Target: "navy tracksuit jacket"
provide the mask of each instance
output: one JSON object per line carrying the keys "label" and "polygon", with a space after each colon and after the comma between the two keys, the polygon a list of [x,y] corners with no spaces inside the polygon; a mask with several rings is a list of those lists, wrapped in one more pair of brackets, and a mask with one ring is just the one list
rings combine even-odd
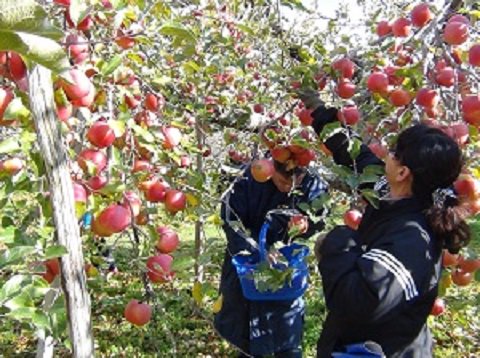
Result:
{"label": "navy tracksuit jacket", "polygon": [[[259,232],[268,211],[278,208],[297,208],[300,202],[310,202],[327,191],[326,183],[320,179],[318,175],[309,170],[303,180],[297,194],[280,193],[271,180],[264,183],[256,182],[251,176],[249,166],[224,198],[221,213],[228,243],[223,265],[219,292],[223,295],[223,304],[220,312],[215,315],[214,326],[223,337],[246,353],[254,355],[263,355],[300,348],[303,329],[304,302],[302,297],[292,301],[249,301],[243,295],[236,271],[231,261],[232,256],[244,250],[254,253],[258,252],[248,239],[258,242]],[[271,244],[276,241],[283,241],[287,239],[287,217],[274,215],[267,237],[267,243]],[[310,222],[308,232],[302,236],[307,237],[321,230],[323,223],[314,224]],[[239,220],[249,232],[243,232],[236,224]]]}
{"label": "navy tracksuit jacket", "polygon": [[[441,257],[442,247],[432,234],[423,213],[424,207],[413,197],[396,201],[380,200],[379,208],[368,206],[358,230],[354,231],[344,226],[337,227],[327,235],[320,250],[322,258],[319,264],[328,312],[317,347],[317,358],[331,357],[332,351],[341,351],[345,346],[370,340],[379,344],[387,357],[424,358],[432,356],[432,341],[426,322],[437,294],[441,268]],[[344,134],[338,133],[328,139],[325,144],[332,151],[335,161],[340,164],[351,166],[351,159],[346,149],[348,140]],[[336,110],[322,107],[313,113],[315,131],[320,132],[326,123],[335,121]],[[382,164],[363,144],[357,160],[357,166],[361,172],[367,164]],[[389,192],[385,181],[375,188],[381,196]]]}

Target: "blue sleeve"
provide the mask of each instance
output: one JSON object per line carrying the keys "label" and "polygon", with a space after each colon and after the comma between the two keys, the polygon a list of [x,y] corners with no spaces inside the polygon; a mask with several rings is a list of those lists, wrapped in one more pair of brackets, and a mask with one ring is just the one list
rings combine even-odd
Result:
{"label": "blue sleeve", "polygon": [[225,232],[227,240],[227,248],[232,256],[242,251],[246,250],[252,253],[257,251],[257,242],[252,238],[252,234],[246,230],[250,225],[248,215],[249,210],[248,206],[249,194],[249,180],[248,176],[244,175],[241,177],[237,178],[233,186],[225,195],[222,201],[221,212],[221,217],[223,221],[223,228]]}

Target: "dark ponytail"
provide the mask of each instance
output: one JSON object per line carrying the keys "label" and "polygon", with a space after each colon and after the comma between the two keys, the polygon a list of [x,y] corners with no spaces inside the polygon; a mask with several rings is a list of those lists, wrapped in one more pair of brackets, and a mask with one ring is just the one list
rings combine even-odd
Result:
{"label": "dark ponytail", "polygon": [[453,254],[457,254],[460,250],[462,248],[468,245],[471,237],[470,229],[465,219],[468,215],[468,209],[458,205],[442,207],[435,205],[425,211],[427,220],[436,238],[443,242],[443,247]]}
{"label": "dark ponytail", "polygon": [[424,125],[416,125],[405,130],[399,135],[395,151],[395,156],[401,163],[409,168],[413,175],[412,190],[413,194],[420,202],[425,209],[426,218],[436,238],[443,243],[443,247],[453,254],[458,253],[461,248],[467,245],[470,240],[470,232],[469,227],[465,220],[467,212],[458,202],[456,198],[449,196],[434,205],[433,194],[437,189],[447,188],[451,186],[460,173],[463,163],[461,151],[456,142],[440,130]]}

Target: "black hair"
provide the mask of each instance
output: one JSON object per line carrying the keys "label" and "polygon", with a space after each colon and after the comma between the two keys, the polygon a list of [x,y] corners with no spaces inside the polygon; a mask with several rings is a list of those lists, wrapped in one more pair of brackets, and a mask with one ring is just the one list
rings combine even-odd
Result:
{"label": "black hair", "polygon": [[463,165],[462,153],[457,143],[442,131],[438,129],[424,125],[415,125],[401,132],[398,138],[394,152],[395,158],[410,169],[413,177],[412,188],[413,195],[417,198],[425,209],[425,213],[430,226],[436,237],[443,242],[443,246],[452,253],[457,253],[463,247],[467,245],[470,239],[470,231],[465,219],[468,213],[463,207],[459,206],[458,200],[452,199],[447,200],[440,206],[434,205],[432,195],[435,190],[450,187],[459,175]]}

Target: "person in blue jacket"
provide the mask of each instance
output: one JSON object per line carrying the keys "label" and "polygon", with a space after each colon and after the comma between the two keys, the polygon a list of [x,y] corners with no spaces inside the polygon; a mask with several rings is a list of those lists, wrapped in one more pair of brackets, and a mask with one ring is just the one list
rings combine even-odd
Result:
{"label": "person in blue jacket", "polygon": [[[456,142],[440,130],[417,123],[400,133],[385,162],[385,177],[375,186],[380,198],[378,208],[368,204],[359,228],[355,231],[345,226],[338,226],[317,242],[316,251],[328,313],[317,347],[317,357],[356,357],[351,351],[352,347],[364,346],[362,356],[427,358],[432,356],[432,340],[426,322],[438,293],[443,248],[455,254],[470,241],[470,231],[465,219],[467,212],[459,203],[451,187],[462,169],[462,154]],[[335,109],[329,109],[329,116],[314,93],[303,97],[306,106],[313,109],[313,126],[318,133],[326,124],[336,120],[334,115]],[[327,140],[325,144],[332,152],[337,163],[352,166],[352,161],[348,153],[348,139],[345,132],[339,132]],[[367,162],[375,156],[362,144],[360,161]],[[376,342],[377,354],[365,355],[371,342]]]}
{"label": "person in blue jacket", "polygon": [[[268,212],[273,209],[298,209],[298,204],[304,202],[309,203],[327,191],[327,185],[313,170],[297,167],[288,171],[285,164],[274,162],[275,172],[270,180],[261,183],[254,180],[248,167],[224,196],[221,211],[223,226],[228,241],[221,275],[220,292],[223,297],[222,309],[215,315],[214,326],[220,335],[240,350],[240,357],[261,356],[272,354],[276,357],[295,358],[302,356],[301,343],[303,328],[304,302],[302,297],[291,301],[249,301],[243,295],[238,276],[232,262],[232,256],[243,251],[258,253],[257,246],[260,229],[266,218]],[[267,238],[267,246],[277,241],[288,242],[288,217],[273,214]],[[310,222],[308,230],[303,236],[307,237],[323,228],[323,222],[314,223]]]}

